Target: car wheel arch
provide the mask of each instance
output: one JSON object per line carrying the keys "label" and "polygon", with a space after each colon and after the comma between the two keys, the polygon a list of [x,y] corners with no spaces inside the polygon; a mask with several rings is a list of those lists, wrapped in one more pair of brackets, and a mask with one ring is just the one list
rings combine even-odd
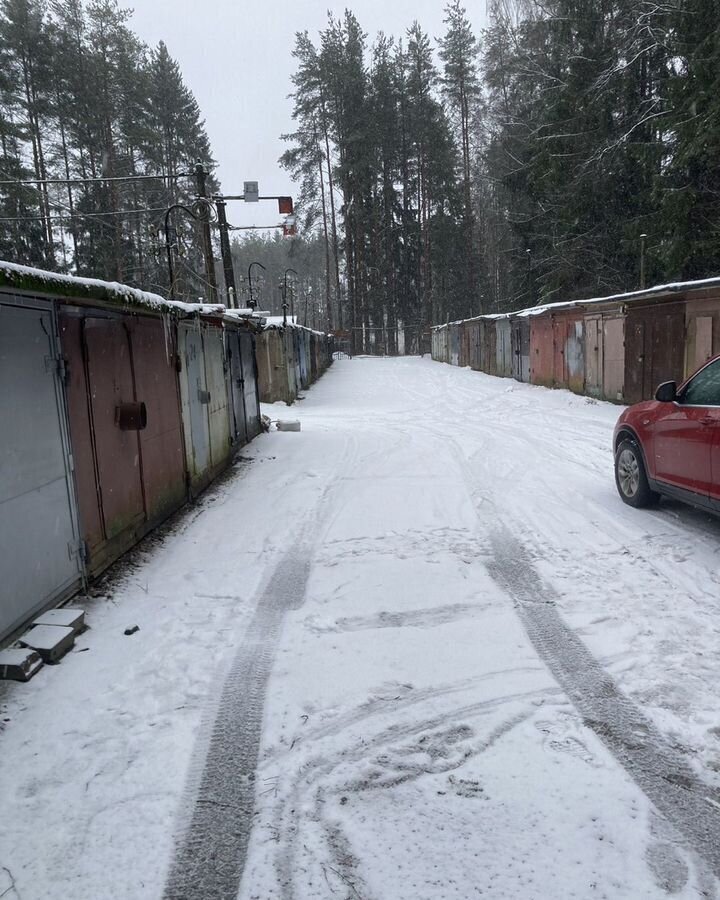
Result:
{"label": "car wheel arch", "polygon": [[623,424],[618,432],[614,442],[613,452],[616,454],[619,447],[623,440],[628,439],[637,446],[640,452],[646,472],[650,475],[650,471],[648,465],[648,461],[646,457],[645,449],[642,442],[633,428],[629,425]]}

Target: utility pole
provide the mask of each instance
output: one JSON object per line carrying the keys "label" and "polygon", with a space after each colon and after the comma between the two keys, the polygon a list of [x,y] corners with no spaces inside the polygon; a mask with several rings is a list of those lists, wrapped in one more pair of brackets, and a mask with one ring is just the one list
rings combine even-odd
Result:
{"label": "utility pole", "polygon": [[199,205],[199,213],[203,250],[205,261],[206,278],[210,292],[209,303],[217,303],[217,285],[214,265],[210,227],[209,208],[209,201],[207,197],[206,180],[208,173],[200,160],[195,165],[194,172],[197,183],[198,196],[202,199]]}
{"label": "utility pole", "polygon": [[215,196],[215,204],[217,210],[221,252],[226,289],[228,293],[228,306],[233,307],[233,299],[236,294],[236,289],[234,272],[230,242],[229,237],[229,228],[226,216],[226,205],[224,199]]}

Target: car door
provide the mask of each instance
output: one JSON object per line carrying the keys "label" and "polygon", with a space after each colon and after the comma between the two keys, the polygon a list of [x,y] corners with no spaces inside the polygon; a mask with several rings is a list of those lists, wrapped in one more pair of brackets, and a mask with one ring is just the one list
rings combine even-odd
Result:
{"label": "car door", "polygon": [[655,468],[655,476],[659,481],[709,497],[714,492],[712,471],[715,454],[714,447],[720,427],[720,359],[716,359],[703,368],[681,388],[676,401],[661,405],[652,430]]}

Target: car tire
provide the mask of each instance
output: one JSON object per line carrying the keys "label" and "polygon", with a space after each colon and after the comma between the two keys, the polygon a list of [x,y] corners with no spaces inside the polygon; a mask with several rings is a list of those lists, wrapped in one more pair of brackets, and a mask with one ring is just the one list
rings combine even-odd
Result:
{"label": "car tire", "polygon": [[635,508],[642,508],[651,506],[657,503],[660,496],[650,488],[642,453],[637,443],[625,437],[618,445],[615,456],[615,477],[617,489],[623,502]]}

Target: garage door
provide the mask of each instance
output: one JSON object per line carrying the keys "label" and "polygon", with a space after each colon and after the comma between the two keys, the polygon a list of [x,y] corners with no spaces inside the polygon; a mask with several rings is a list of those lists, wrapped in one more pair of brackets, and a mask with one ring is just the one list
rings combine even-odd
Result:
{"label": "garage door", "polygon": [[0,572],[0,639],[78,582],[81,575],[71,483],[68,468],[68,454],[52,315],[50,309],[0,305],[0,423]]}

